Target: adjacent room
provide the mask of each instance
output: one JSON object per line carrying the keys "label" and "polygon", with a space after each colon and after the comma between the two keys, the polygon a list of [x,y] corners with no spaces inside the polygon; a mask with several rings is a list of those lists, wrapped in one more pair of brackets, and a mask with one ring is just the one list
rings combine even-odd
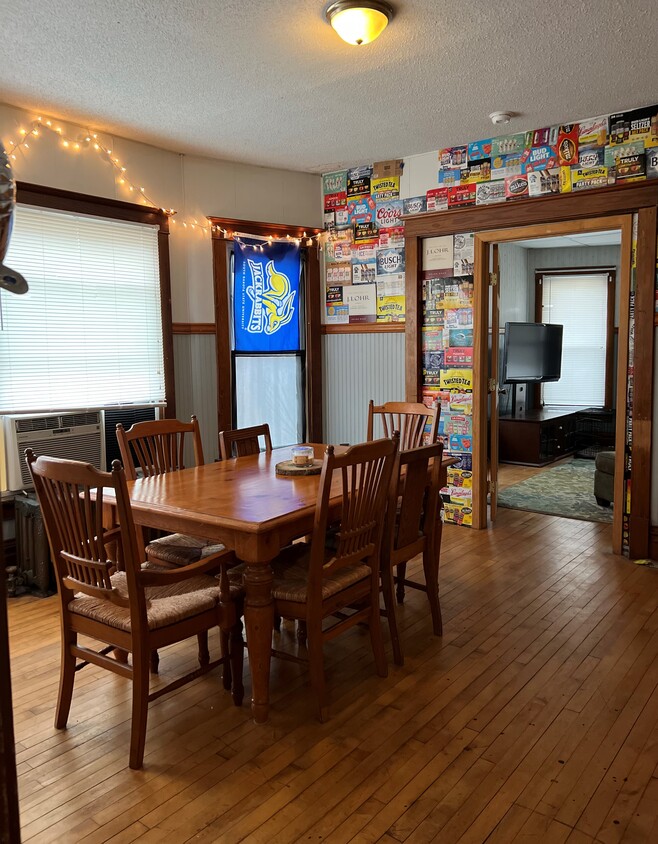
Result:
{"label": "adjacent room", "polygon": [[0,65],[0,844],[171,842],[487,844],[538,841],[592,844],[658,842],[658,378],[658,106],[654,72],[658,23],[648,3],[448,4],[442,0],[293,0],[289,3],[120,0],[14,2],[3,10],[3,61]]}

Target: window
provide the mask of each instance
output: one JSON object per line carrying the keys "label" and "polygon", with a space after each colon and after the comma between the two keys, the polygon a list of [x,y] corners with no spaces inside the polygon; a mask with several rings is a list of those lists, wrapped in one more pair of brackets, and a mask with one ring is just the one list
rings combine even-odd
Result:
{"label": "window", "polygon": [[159,226],[25,205],[18,205],[7,261],[27,278],[31,289],[23,297],[0,293],[0,413],[100,407],[122,403],[145,404],[166,402],[158,241]]}
{"label": "window", "polygon": [[559,381],[543,384],[543,402],[550,405],[606,406],[606,374],[608,367],[608,321],[609,289],[613,287],[612,278],[608,272],[599,273],[550,275],[544,274],[542,278],[541,322],[564,325],[561,376]]}

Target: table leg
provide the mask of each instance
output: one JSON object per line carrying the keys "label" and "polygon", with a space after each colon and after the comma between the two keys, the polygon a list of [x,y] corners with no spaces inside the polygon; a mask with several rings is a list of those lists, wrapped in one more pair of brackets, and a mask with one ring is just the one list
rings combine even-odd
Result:
{"label": "table leg", "polygon": [[246,596],[245,607],[245,621],[250,667],[252,679],[252,714],[256,723],[264,723],[268,720],[269,706],[269,685],[271,646],[274,615],[271,590],[272,584],[272,571],[268,562],[264,564],[250,564],[246,566],[245,577]]}

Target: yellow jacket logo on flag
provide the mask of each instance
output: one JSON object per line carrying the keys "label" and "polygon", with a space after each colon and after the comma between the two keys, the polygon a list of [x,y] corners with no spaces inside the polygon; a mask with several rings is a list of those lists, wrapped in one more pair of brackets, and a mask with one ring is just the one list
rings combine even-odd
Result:
{"label": "yellow jacket logo on flag", "polygon": [[251,271],[253,283],[245,289],[252,302],[252,310],[247,328],[248,332],[256,334],[263,333],[271,335],[290,322],[294,316],[294,303],[296,292],[292,290],[289,278],[283,273],[276,270],[273,261],[269,261],[266,266],[264,279],[261,264],[248,259],[248,264]]}

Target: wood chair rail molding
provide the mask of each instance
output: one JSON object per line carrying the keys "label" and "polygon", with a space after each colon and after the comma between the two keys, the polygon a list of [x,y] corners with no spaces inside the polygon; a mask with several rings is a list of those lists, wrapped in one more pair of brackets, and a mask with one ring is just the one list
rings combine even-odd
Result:
{"label": "wood chair rail molding", "polygon": [[[218,431],[227,430],[233,428],[232,401],[232,374],[229,282],[231,238],[226,237],[219,229],[264,237],[272,236],[278,239],[287,235],[295,239],[318,234],[323,230],[317,228],[216,217],[208,217],[209,222],[219,230],[212,230],[213,279],[214,292],[217,384],[217,407]],[[303,246],[299,247],[307,256],[307,271],[305,275],[306,394],[307,439],[322,442],[322,361],[320,316],[321,312],[321,289],[318,251],[315,246]]]}
{"label": "wood chair rail molding", "polygon": [[[466,232],[476,232],[475,263],[476,275],[488,257],[488,243],[509,241],[538,236],[533,227],[541,227],[541,236],[622,228],[622,254],[629,254],[628,222],[632,214],[638,214],[637,254],[636,258],[634,394],[632,443],[633,463],[629,541],[630,556],[636,558],[648,556],[650,538],[651,456],[653,383],[654,311],[656,244],[656,210],[658,203],[658,181],[646,182],[472,208],[464,208],[405,217],[406,277],[406,348],[405,361],[406,400],[417,401],[420,395],[422,255],[422,239],[429,237]],[[485,403],[474,401],[474,430],[486,410],[486,394],[482,387],[486,372],[486,344],[475,338],[474,354],[474,390]],[[619,332],[618,373],[628,361],[628,303],[622,304]],[[477,486],[486,482],[486,453],[482,450],[474,477],[474,527],[486,525],[486,510],[476,513]],[[475,283],[474,319],[481,320],[486,314],[486,301]],[[617,411],[618,447],[624,442],[619,430],[625,429],[625,409],[622,401]],[[621,291],[630,289],[623,274],[630,276],[630,265],[622,268]],[[616,478],[615,496],[623,494],[623,478]],[[617,523],[614,533],[620,536]],[[615,551],[621,550],[615,541]]]}

